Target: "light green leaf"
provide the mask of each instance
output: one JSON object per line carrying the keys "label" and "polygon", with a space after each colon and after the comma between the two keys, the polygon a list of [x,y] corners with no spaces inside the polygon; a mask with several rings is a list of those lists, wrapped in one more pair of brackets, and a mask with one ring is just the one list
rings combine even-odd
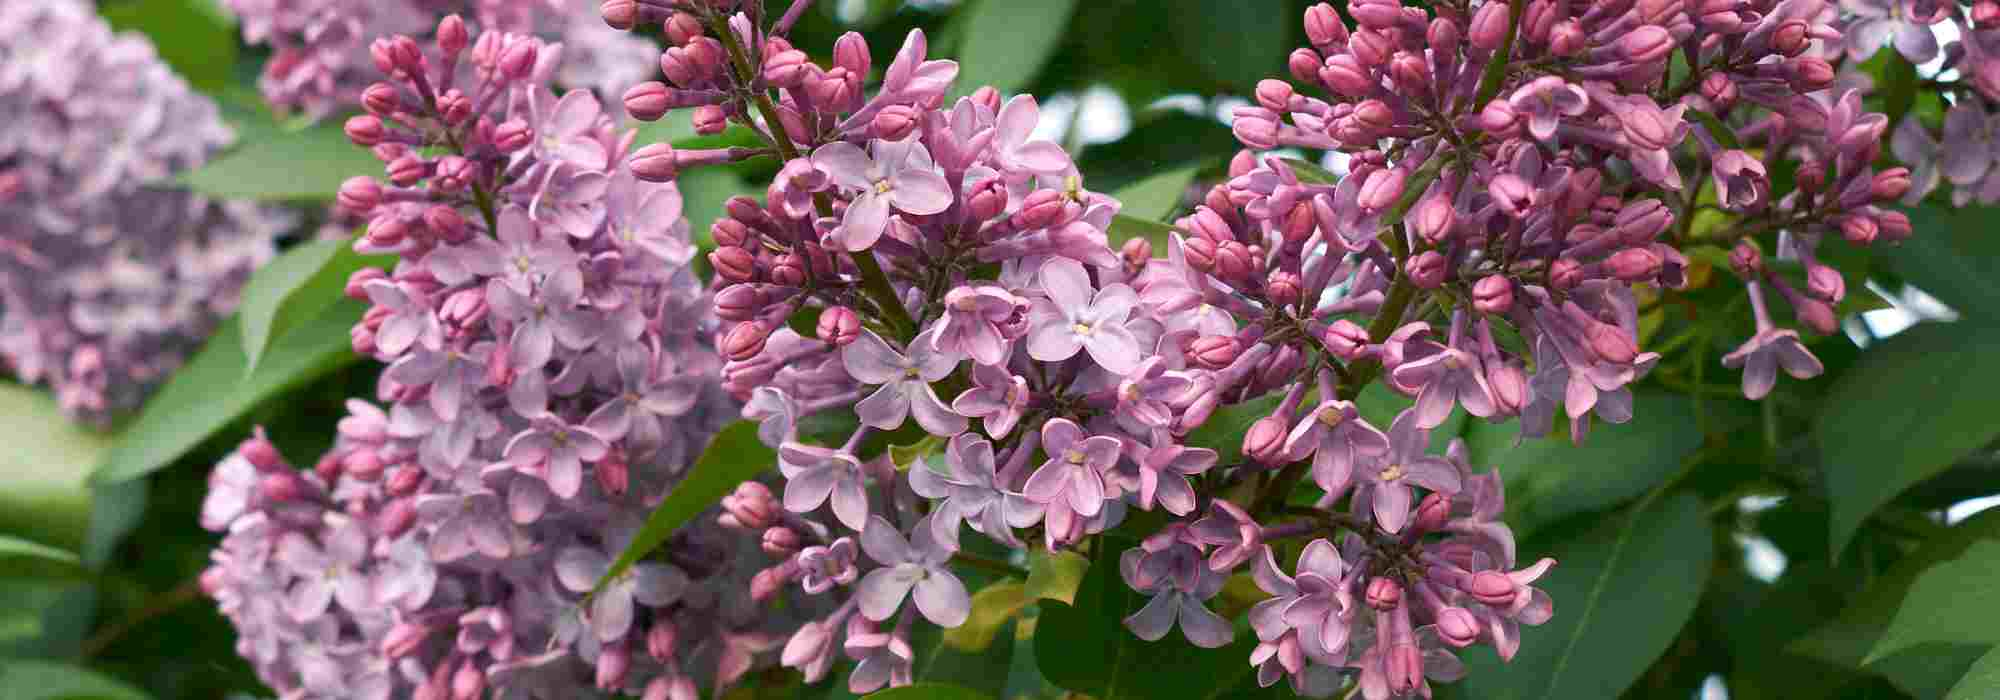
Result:
{"label": "light green leaf", "polygon": [[1539,627],[1523,628],[1520,650],[1510,663],[1502,663],[1487,646],[1464,653],[1469,671],[1461,686],[1465,696],[1489,700],[1617,698],[1673,641],[1694,609],[1713,565],[1712,538],[1699,498],[1684,494],[1649,502],[1643,512],[1620,511],[1598,518],[1582,532],[1546,533],[1521,544],[1524,557],[1549,556],[1559,563],[1536,584],[1557,602],[1555,617]]}
{"label": "light green leaf", "polygon": [[245,371],[246,378],[255,372],[263,355],[275,340],[284,336],[302,324],[324,313],[327,308],[343,300],[345,285],[350,275],[365,267],[387,267],[394,259],[386,256],[366,256],[353,252],[352,239],[312,241],[295,246],[253,273],[243,289],[240,310],[243,349],[247,359]]}
{"label": "light green leaf", "polygon": [[1080,554],[1069,551],[1049,553],[1041,549],[1032,549],[1028,555],[1029,573],[1025,586],[1025,594],[1032,599],[1045,599],[1061,601],[1066,604],[1074,604],[1077,589],[1090,565],[1090,561]]}
{"label": "light green leaf", "polygon": [[1992,282],[2000,277],[2000,236],[1991,236],[1991,224],[1998,209],[1990,207],[1949,208],[1940,205],[1908,209],[1915,236],[1895,246],[1876,246],[1875,255],[1905,281],[1925,291],[1967,317],[1990,320],[2000,317],[2000,286]]}
{"label": "light green leaf", "polygon": [[976,652],[985,650],[993,641],[1000,628],[1010,621],[1031,601],[1022,582],[1015,579],[1004,579],[980,590],[971,597],[972,609],[969,618],[959,627],[943,630],[943,642],[959,651]]}
{"label": "light green leaf", "polygon": [[6,571],[9,578],[33,577],[38,578],[67,578],[82,577],[87,575],[78,556],[71,552],[21,538],[0,534],[0,571]]}
{"label": "light green leaf", "polygon": [[2000,644],[2000,628],[1989,615],[1968,614],[1976,610],[1990,610],[1994,601],[2000,598],[2000,542],[1987,540],[1974,543],[1958,558],[1930,568],[1916,579],[1884,634],[1863,663],[1870,663],[1899,650],[1924,642]]}
{"label": "light green leaf", "polygon": [[1287,166],[1291,168],[1294,174],[1302,183],[1320,185],[1338,185],[1340,178],[1316,164],[1308,161],[1296,158],[1288,158],[1284,160]]}
{"label": "light green leaf", "polygon": [[1995,697],[2000,697],[2000,647],[1996,647],[1981,658],[1961,680],[1953,686],[1946,700],[1989,700]]}
{"label": "light green leaf", "polygon": [[1173,226],[1122,214],[1115,216],[1107,231],[1107,236],[1112,248],[1117,251],[1125,241],[1135,238],[1147,239],[1153,248],[1155,258],[1163,256],[1169,245],[1170,237],[1176,230]]}
{"label": "light green leaf", "polygon": [[114,30],[140,32],[149,39],[160,58],[197,90],[213,94],[228,85],[233,79],[239,44],[232,21],[215,7],[214,0],[136,0],[131,2],[107,3],[100,12]]}
{"label": "light green leaf", "polygon": [[1987,510],[1948,529],[1945,534],[1927,541],[1922,547],[1898,560],[1889,571],[1879,576],[1835,618],[1788,644],[1786,650],[1831,664],[1881,674],[1907,693],[1920,697],[1934,697],[1943,693],[1984,650],[1973,645],[1923,644],[1888,656],[1864,666],[1863,661],[1884,637],[1890,621],[1903,604],[1917,578],[1939,563],[1961,557],[1972,545],[1985,541],[2000,541],[2000,510]]}
{"label": "light green leaf", "polygon": [[327,124],[242,144],[225,155],[178,176],[179,183],[200,193],[220,198],[319,202],[330,201],[346,179],[360,175],[380,176],[384,168],[370,152],[349,142],[339,126]]}
{"label": "light green leaf", "polygon": [[1919,325],[1865,350],[1854,367],[1839,376],[1823,401],[1813,430],[1831,503],[1831,550],[1837,557],[1856,529],[1874,510],[1914,484],[1945,470],[1958,458],[1989,442],[2000,430],[2000,424],[1992,420],[1993,397],[2000,392],[2000,355],[1991,351],[2000,345],[2000,328],[1967,323]]}
{"label": "light green leaf", "polygon": [[1250,95],[1260,80],[1286,75],[1285,59],[1292,45],[1291,28],[1300,18],[1287,12],[1253,10],[1241,0],[1169,0],[1153,4],[1153,11],[1169,15],[1173,35],[1189,60],[1222,86],[1224,92]]}
{"label": "light green leaf", "polygon": [[688,475],[649,516],[645,524],[595,587],[594,593],[668,540],[679,527],[717,503],[739,484],[776,467],[776,452],[759,442],[756,422],[743,420],[731,423],[718,433],[692,467]]}
{"label": "light green leaf", "polygon": [[986,695],[977,691],[948,683],[923,682],[901,687],[882,690],[865,696],[867,700],[991,700],[991,696]]}
{"label": "light green leaf", "polygon": [[1282,402],[1282,392],[1273,392],[1263,396],[1216,409],[1205,422],[1188,433],[1183,441],[1186,446],[1213,449],[1218,453],[1224,465],[1240,461],[1243,437],[1255,422],[1271,414]]}
{"label": "light green leaf", "polygon": [[169,464],[268,399],[357,360],[348,340],[349,329],[361,319],[367,305],[345,298],[278,340],[267,353],[266,361],[247,380],[243,377],[247,363],[237,319],[227,319],[195,355],[148,401],[141,414],[124,430],[90,477],[96,484],[109,484],[139,478]]}
{"label": "light green leaf", "polygon": [[1112,195],[1122,203],[1121,215],[1149,221],[1161,221],[1175,212],[1200,169],[1200,165],[1190,165],[1161,172],[1124,187]]}
{"label": "light green leaf", "polygon": [[1543,527],[1570,516],[1600,510],[1641,495],[1676,471],[1701,442],[1692,401],[1680,395],[1641,391],[1632,399],[1637,417],[1623,425],[1597,421],[1580,447],[1562,435],[1526,441],[1514,447],[1519,425],[1469,421],[1465,432],[1472,465],[1477,473],[1497,466],[1506,482],[1507,510],[1504,519],[1524,539]]}
{"label": "light green leaf", "polygon": [[63,664],[39,661],[10,659],[0,661],[0,688],[7,688],[9,700],[74,700],[85,698],[92,700],[149,700],[149,695],[122,682],[83,668]]}
{"label": "light green leaf", "polygon": [[0,455],[0,531],[71,549],[82,548],[91,510],[92,494],[86,483],[91,471],[113,439],[69,420],[46,393],[15,385],[0,385],[0,434],[22,437]]}
{"label": "light green leaf", "polygon": [[1029,83],[1054,54],[1078,0],[970,0],[957,14],[959,76],[952,97],[967,95],[981,86],[991,85],[1005,98]]}

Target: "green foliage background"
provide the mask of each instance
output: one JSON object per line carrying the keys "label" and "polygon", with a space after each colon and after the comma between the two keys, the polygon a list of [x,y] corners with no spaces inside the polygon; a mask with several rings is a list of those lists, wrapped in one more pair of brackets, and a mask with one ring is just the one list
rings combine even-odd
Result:
{"label": "green foliage background", "polygon": [[[1717,359],[1750,333],[1749,311],[1716,251],[1695,251],[1697,287],[1647,302],[1647,345],[1667,355],[1640,389],[1634,423],[1600,427],[1580,449],[1563,436],[1516,445],[1511,427],[1455,420],[1437,438],[1464,437],[1478,466],[1502,469],[1523,554],[1561,560],[1545,584],[1557,603],[1554,621],[1526,631],[1521,656],[1504,665],[1486,649],[1468,652],[1469,679],[1437,690],[1445,698],[1687,698],[1719,679],[1733,698],[1999,698],[2000,512],[1947,523],[1945,507],[2000,491],[2000,399],[2000,245],[1989,209],[1950,209],[1939,196],[1910,212],[1918,234],[1904,246],[1832,259],[1851,280],[1850,314],[1889,304],[1857,282],[1897,295],[1920,288],[1957,312],[1884,339],[1850,319],[1853,335],[1814,342],[1828,372],[1813,382],[1784,381],[1766,402],[1746,402]],[[0,698],[204,699],[269,696],[233,651],[234,636],[195,584],[216,538],[195,525],[208,469],[256,424],[266,425],[293,463],[308,464],[329,445],[344,398],[372,395],[377,369],[351,355],[346,330],[364,309],[336,295],[349,270],[372,263],[333,244],[296,244],[252,282],[244,306],[135,418],[100,434],[66,424],[46,396],[13,383],[0,385],[0,430],[13,439],[0,458]],[[931,32],[933,54],[960,58],[965,80],[1041,96],[1111,95],[1129,111],[1131,129],[1100,143],[1072,127],[1064,139],[1094,190],[1118,193],[1127,203],[1113,236],[1160,235],[1194,190],[1212,184],[1237,146],[1219,115],[1265,77],[1283,77],[1285,54],[1302,43],[1303,0],[966,0],[909,6],[898,0],[825,1],[797,29],[794,44],[824,54],[841,31],[863,31],[883,56],[914,26]],[[1146,532],[1142,516],[1083,553],[1017,559],[1027,577],[968,574],[979,607],[968,629],[918,638],[918,686],[877,694],[882,698],[1149,697],[1285,697],[1287,688],[1256,689],[1246,660],[1250,635],[1221,651],[1133,639],[1117,623],[1138,604],[1114,575],[1119,544]],[[364,151],[345,145],[334,120],[312,125],[275,117],[260,105],[253,82],[264,53],[238,44],[234,22],[213,0],[105,0],[100,9],[117,27],[147,34],[176,69],[220,102],[240,135],[239,145],[180,182],[215,195],[323,205],[343,178],[377,169]],[[1942,104],[1901,58],[1886,50],[1865,66],[1878,80],[1869,106],[1936,126]],[[691,172],[684,181],[695,231],[704,232],[728,194],[760,194],[770,164]],[[746,449],[703,459],[689,493],[719,494],[770,455]],[[731,697],[845,697],[843,678],[808,687],[782,669],[761,675]],[[1243,424],[1225,410],[1197,439],[1233,453]],[[672,120],[647,126],[641,140],[713,145]],[[654,523],[661,538],[700,504],[673,499]],[[1778,552],[1785,563],[1776,577],[1750,566],[1752,547]],[[1239,613],[1255,600],[1255,589],[1232,584],[1218,606]],[[1371,415],[1390,415],[1401,401],[1384,393],[1364,398]]]}

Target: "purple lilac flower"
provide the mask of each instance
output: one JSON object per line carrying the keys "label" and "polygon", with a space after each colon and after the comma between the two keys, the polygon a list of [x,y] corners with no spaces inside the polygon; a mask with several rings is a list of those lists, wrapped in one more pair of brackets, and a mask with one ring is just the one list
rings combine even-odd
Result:
{"label": "purple lilac flower", "polygon": [[1048,261],[1041,269],[1039,277],[1049,297],[1036,301],[1030,315],[1027,345],[1031,356],[1046,363],[1065,360],[1086,349],[1093,360],[1114,373],[1124,374],[1136,367],[1139,350],[1138,340],[1125,325],[1138,299],[1130,287],[1117,282],[1094,291],[1081,264],[1067,258]]}
{"label": "purple lilac flower", "polygon": [[935,538],[928,517],[918,520],[908,539],[894,526],[879,516],[870,519],[861,536],[861,546],[870,558],[883,566],[867,574],[858,585],[856,595],[862,614],[872,620],[881,621],[892,616],[907,596],[927,620],[945,627],[956,627],[964,622],[971,612],[971,599],[964,585],[946,565],[953,552],[948,544]]}
{"label": "purple lilac flower", "polygon": [[881,386],[855,406],[863,423],[884,430],[894,430],[913,414],[918,423],[934,435],[949,436],[965,430],[965,417],[951,411],[938,396],[932,383],[952,373],[957,361],[922,342],[913,343],[907,355],[897,351],[872,331],[863,331],[860,337],[842,351],[841,356],[845,367],[857,382]]}
{"label": "purple lilac flower", "polygon": [[917,141],[896,142],[877,140],[871,145],[872,155],[851,144],[838,141],[821,147],[813,153],[813,163],[829,177],[835,186],[859,191],[841,223],[839,239],[848,250],[864,250],[876,242],[887,227],[892,210],[924,216],[941,212],[950,204],[951,195],[944,177],[936,171],[928,151]]}

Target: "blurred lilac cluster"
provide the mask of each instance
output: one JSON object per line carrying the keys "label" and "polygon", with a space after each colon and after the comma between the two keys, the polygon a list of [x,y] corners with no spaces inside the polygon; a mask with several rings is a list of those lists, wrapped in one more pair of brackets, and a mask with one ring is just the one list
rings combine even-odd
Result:
{"label": "blurred lilac cluster", "polygon": [[698,682],[728,687],[780,641],[786,616],[758,611],[747,593],[758,541],[712,524],[681,530],[663,551],[591,593],[653,507],[669,494],[718,428],[739,411],[720,387],[709,294],[688,266],[694,252],[675,185],[641,182],[626,168],[632,132],[619,132],[587,89],[557,97],[547,89],[550,46],[532,37],[493,32],[473,35],[457,16],[448,16],[428,48],[401,34],[373,42],[371,60],[390,77],[363,89],[364,114],[347,122],[347,133],[385,161],[388,183],[357,177],[340,189],[341,206],[371,219],[357,250],[398,254],[395,270],[364,269],[351,278],[346,292],[373,305],[351,334],[355,350],[388,364],[377,393],[389,410],[354,400],[336,446],[311,472],[293,472],[259,439],[216,468],[204,525],[228,531],[207,586],[242,632],[244,653],[287,698],[482,698],[486,687],[536,698],[596,697],[593,688],[659,700],[694,698]]}
{"label": "blurred lilac cluster", "polygon": [[135,406],[204,339],[233,307],[250,270],[272,256],[274,238],[292,223],[282,212],[245,203],[215,202],[173,187],[171,177],[199,165],[233,138],[213,103],[195,92],[157,57],[150,42],[136,35],[115,35],[86,2],[55,0],[0,6],[0,84],[0,214],[0,356],[23,380],[50,384],[66,413],[102,425]]}
{"label": "blurred lilac cluster", "polygon": [[608,95],[640,80],[649,72],[656,49],[651,42],[611,30],[598,20],[589,3],[554,0],[227,0],[226,6],[240,18],[244,41],[273,49],[259,82],[266,98],[274,107],[300,110],[314,118],[354,107],[361,88],[374,79],[367,43],[378,37],[402,34],[421,36],[447,14],[460,13],[482,30],[538,36],[560,44],[551,46],[551,65],[556,52],[565,53],[556,82],[569,87],[594,89]]}

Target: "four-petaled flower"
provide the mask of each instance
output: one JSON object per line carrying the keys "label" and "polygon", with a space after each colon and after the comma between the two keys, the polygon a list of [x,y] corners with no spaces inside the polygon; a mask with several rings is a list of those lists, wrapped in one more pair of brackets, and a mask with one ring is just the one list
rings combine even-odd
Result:
{"label": "four-petaled flower", "polygon": [[881,386],[854,406],[863,424],[885,430],[894,430],[913,414],[920,425],[934,435],[953,436],[966,428],[966,418],[954,412],[938,397],[933,383],[950,375],[959,361],[923,342],[912,343],[909,355],[897,351],[871,331],[864,330],[856,340],[843,349],[841,359],[848,372],[856,381]]}
{"label": "four-petaled flower", "polygon": [[1031,526],[1041,515],[1041,508],[1021,494],[1009,491],[997,480],[993,450],[990,441],[970,432],[955,437],[948,445],[945,459],[947,471],[940,473],[924,459],[909,467],[910,485],[917,494],[929,499],[943,499],[931,513],[934,539],[956,548],[959,541],[959,527],[962,521],[989,537],[1011,546],[1020,546],[1011,528]]}
{"label": "four-petaled flower", "polygon": [[835,516],[844,525],[857,531],[867,526],[869,506],[860,461],[851,453],[793,442],[783,443],[779,451],[779,467],[786,480],[783,502],[786,509],[795,513],[811,512],[830,499]]}
{"label": "four-petaled flower", "polygon": [[943,212],[954,200],[949,184],[937,169],[925,147],[914,137],[899,141],[876,140],[872,144],[872,156],[851,143],[837,141],[820,147],[812,154],[812,161],[838,187],[860,191],[846,209],[837,239],[846,250],[857,252],[871,248],[886,229],[892,209],[913,215],[930,215]]}
{"label": "four-petaled flower", "polygon": [[893,615],[906,597],[913,599],[920,613],[933,623],[949,629],[963,624],[971,612],[971,599],[965,587],[947,565],[954,551],[933,537],[929,516],[918,520],[908,540],[895,526],[879,516],[873,516],[861,533],[862,550],[882,566],[866,574],[858,585],[856,596],[861,613],[870,620],[883,621]]}
{"label": "four-petaled flower", "polygon": [[1126,374],[1138,366],[1141,348],[1137,338],[1125,325],[1138,300],[1136,292],[1124,283],[1113,283],[1094,291],[1084,265],[1074,260],[1059,257],[1044,264],[1039,274],[1048,297],[1034,302],[1027,339],[1029,356],[1044,362],[1060,362],[1085,349],[1098,365],[1115,374]]}
{"label": "four-petaled flower", "polygon": [[1370,505],[1377,526],[1391,534],[1400,533],[1408,521],[1414,499],[1410,485],[1421,486],[1433,492],[1455,494],[1460,488],[1457,470],[1444,458],[1424,454],[1429,441],[1429,431],[1420,427],[1415,409],[1407,409],[1397,416],[1386,436],[1389,446],[1386,454],[1361,468],[1354,500],[1358,511],[1364,503]]}
{"label": "four-petaled flower", "polygon": [[1114,467],[1122,450],[1118,439],[1107,436],[1086,436],[1077,424],[1064,417],[1046,421],[1041,431],[1041,445],[1049,459],[1031,475],[1024,487],[1025,498],[1043,506],[1051,551],[1055,542],[1074,530],[1078,520],[1094,517],[1103,509],[1106,495],[1104,472]]}

